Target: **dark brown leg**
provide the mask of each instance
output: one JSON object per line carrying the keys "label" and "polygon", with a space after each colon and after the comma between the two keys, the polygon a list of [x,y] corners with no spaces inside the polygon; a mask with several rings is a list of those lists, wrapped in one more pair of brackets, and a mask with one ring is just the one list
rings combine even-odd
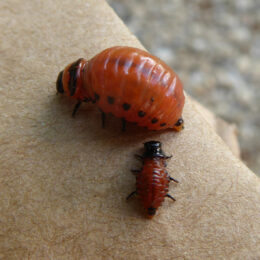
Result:
{"label": "dark brown leg", "polygon": [[143,161],[144,157],[140,155],[136,154],[135,153],[135,157],[138,159]]}
{"label": "dark brown leg", "polygon": [[125,118],[122,118],[122,132],[125,132],[126,130],[126,122]]}
{"label": "dark brown leg", "polygon": [[126,199],[127,200],[128,200],[133,196],[137,194],[137,191],[134,191],[128,195]]}
{"label": "dark brown leg", "polygon": [[166,194],[166,198],[167,197],[173,200],[174,201],[176,201],[176,199],[169,194]]}
{"label": "dark brown leg", "polygon": [[131,172],[135,175],[136,175],[142,171],[140,170],[131,169]]}
{"label": "dark brown leg", "polygon": [[106,114],[104,112],[100,112],[102,113],[102,128],[105,128],[105,126]]}
{"label": "dark brown leg", "polygon": [[175,181],[173,182],[179,183],[179,181],[171,177],[170,176],[170,181]]}
{"label": "dark brown leg", "polygon": [[75,105],[72,115],[72,117],[75,117],[75,115],[79,108],[82,102],[83,101],[77,101],[79,102]]}

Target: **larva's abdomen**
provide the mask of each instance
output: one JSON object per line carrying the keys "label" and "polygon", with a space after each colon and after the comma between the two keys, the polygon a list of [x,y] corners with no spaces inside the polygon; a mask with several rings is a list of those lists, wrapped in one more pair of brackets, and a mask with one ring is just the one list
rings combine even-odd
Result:
{"label": "larva's abdomen", "polygon": [[100,53],[90,60],[86,66],[84,73],[83,86],[84,90],[91,99],[95,100],[100,109],[106,113],[110,112],[116,116],[138,124],[152,130],[156,130],[173,127],[181,116],[184,103],[184,96],[181,82],[178,77],[164,62],[144,51],[139,49],[128,47],[112,47]]}
{"label": "larva's abdomen", "polygon": [[156,208],[160,207],[164,200],[166,195],[167,195],[169,186],[170,178],[165,168],[165,158],[154,157],[156,158],[148,158],[144,159],[143,167],[141,172],[137,175],[136,180],[136,187],[137,185],[136,191],[139,199],[141,203],[146,210],[153,208],[156,212]]}

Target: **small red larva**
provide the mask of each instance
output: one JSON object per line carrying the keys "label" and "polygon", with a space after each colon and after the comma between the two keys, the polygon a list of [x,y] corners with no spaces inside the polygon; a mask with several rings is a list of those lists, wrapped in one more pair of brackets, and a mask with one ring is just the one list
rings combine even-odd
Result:
{"label": "small red larva", "polygon": [[161,148],[161,143],[158,141],[150,141],[143,144],[145,149],[143,156],[137,155],[142,159],[143,165],[141,170],[132,170],[136,176],[136,190],[130,194],[127,198],[128,199],[136,194],[145,210],[148,218],[152,218],[155,214],[158,207],[160,207],[166,197],[168,197],[175,201],[175,199],[168,193],[169,183],[171,181],[178,183],[178,181],[169,175],[166,169],[166,160],[172,156],[166,156]]}
{"label": "small red larva", "polygon": [[122,119],[124,129],[126,121],[134,122],[141,126],[146,127],[151,130],[159,130],[169,128],[179,131],[183,128],[182,112],[185,99],[181,82],[173,70],[158,58],[140,49],[130,47],[116,46],[105,50],[98,54],[88,61],[84,59],[80,59],[73,63],[68,65],[64,70],[59,73],[56,84],[58,93],[65,93],[70,97],[78,101],[73,112],[74,116],[82,102],[86,102],[91,101],[96,104],[102,112],[102,121],[104,126],[106,112]]}

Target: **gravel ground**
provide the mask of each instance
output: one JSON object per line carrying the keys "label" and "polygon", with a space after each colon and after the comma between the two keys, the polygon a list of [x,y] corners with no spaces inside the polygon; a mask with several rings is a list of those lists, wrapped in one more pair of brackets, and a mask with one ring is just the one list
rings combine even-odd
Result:
{"label": "gravel ground", "polygon": [[249,168],[260,175],[260,44],[260,0],[195,0],[191,1],[185,0],[108,0],[109,3],[132,31],[150,52],[158,56],[171,66],[179,75],[183,82],[186,91],[216,114],[229,122],[235,123],[238,127],[239,133],[239,140],[242,152],[242,158]]}

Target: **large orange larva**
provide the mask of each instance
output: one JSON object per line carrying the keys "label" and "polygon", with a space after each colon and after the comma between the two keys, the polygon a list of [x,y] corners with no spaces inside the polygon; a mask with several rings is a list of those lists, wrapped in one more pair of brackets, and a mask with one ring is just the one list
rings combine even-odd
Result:
{"label": "large orange larva", "polygon": [[171,181],[178,183],[178,181],[169,175],[166,169],[166,160],[172,156],[166,156],[161,148],[161,143],[158,141],[150,141],[143,144],[145,149],[143,156],[137,155],[142,159],[143,165],[141,170],[132,170],[136,176],[136,190],[129,195],[127,199],[136,194],[145,210],[148,217],[151,218],[155,215],[157,208],[160,207],[166,197],[168,197],[175,201],[175,199],[168,193],[169,183]]}
{"label": "large orange larva", "polygon": [[177,131],[183,128],[182,112],[185,99],[181,82],[173,70],[158,58],[142,50],[136,48],[117,46],[105,50],[98,54],[88,61],[84,59],[80,59],[73,63],[68,65],[59,75],[57,81],[57,92],[64,93],[78,101],[73,113],[74,115],[82,102],[92,101],[101,109],[102,113],[103,123],[105,118],[105,113],[111,113],[117,117],[122,118],[125,125],[125,120],[136,123],[140,126],[146,127],[151,130],[159,130],[168,128],[172,128]]}

